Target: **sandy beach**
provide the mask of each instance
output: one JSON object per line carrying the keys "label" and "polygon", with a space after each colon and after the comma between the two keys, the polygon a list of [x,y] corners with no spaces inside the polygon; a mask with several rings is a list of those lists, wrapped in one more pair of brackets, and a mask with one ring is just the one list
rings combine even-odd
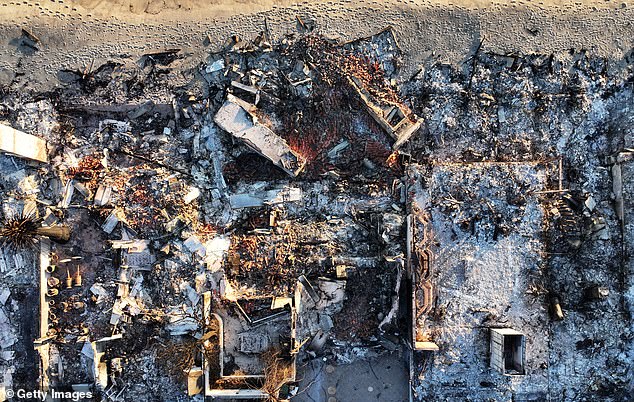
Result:
{"label": "sandy beach", "polygon": [[[229,36],[235,34],[248,39],[267,28],[274,40],[296,31],[296,16],[316,22],[316,30],[328,37],[344,41],[369,35],[387,26],[395,27],[404,55],[403,80],[407,78],[428,60],[458,64],[465,60],[484,38],[483,50],[501,53],[547,53],[576,49],[586,49],[594,54],[607,57],[618,63],[631,48],[634,35],[634,7],[622,1],[539,2],[517,1],[406,1],[400,0],[318,1],[306,2],[284,1],[216,1],[134,0],[130,1],[80,0],[5,1],[0,8],[0,38],[6,45],[0,49],[0,83],[38,90],[50,88],[58,84],[56,74],[59,69],[81,69],[110,60],[124,64],[134,62],[144,53],[165,48],[180,48],[188,57],[181,61],[187,67],[195,67],[204,55],[219,48]],[[21,33],[20,28],[27,28],[41,39],[37,50],[26,52],[17,45]]]}

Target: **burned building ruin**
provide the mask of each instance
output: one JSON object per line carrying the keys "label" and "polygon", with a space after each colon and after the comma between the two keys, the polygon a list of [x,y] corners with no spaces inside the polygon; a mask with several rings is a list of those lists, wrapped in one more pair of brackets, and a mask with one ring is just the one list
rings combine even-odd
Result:
{"label": "burned building ruin", "polygon": [[[220,45],[208,39],[203,58],[192,64],[187,48],[148,49],[135,63],[110,62],[59,71],[59,84],[50,92],[26,95],[11,87],[1,93],[0,153],[2,208],[0,268],[0,401],[11,400],[10,391],[29,387],[45,392],[64,392],[97,401],[159,400],[386,401],[498,400],[627,400],[632,390],[632,162],[632,110],[632,60],[604,69],[608,61],[579,50],[548,54],[501,53],[486,49],[483,38],[463,67],[451,66],[432,54],[417,70],[402,73],[405,55],[393,26],[354,40],[333,39],[315,28],[315,21],[297,16],[294,32],[274,36],[267,28],[255,37],[231,36]],[[20,46],[37,47],[43,44],[29,29],[21,33]]]}

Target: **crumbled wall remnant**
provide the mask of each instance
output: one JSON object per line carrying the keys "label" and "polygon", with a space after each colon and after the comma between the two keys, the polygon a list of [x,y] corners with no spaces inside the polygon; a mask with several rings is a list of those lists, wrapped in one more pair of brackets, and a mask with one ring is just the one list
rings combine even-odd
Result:
{"label": "crumbled wall remnant", "polygon": [[432,253],[429,249],[421,250],[416,249],[412,257],[412,295],[413,299],[412,304],[412,323],[413,327],[412,331],[413,335],[412,343],[415,350],[437,350],[438,348],[430,339],[424,327],[424,322],[427,316],[432,310],[434,298],[434,288],[431,282],[432,272]]}
{"label": "crumbled wall remnant", "polygon": [[631,161],[634,157],[634,149],[626,149],[616,154],[606,158],[606,163],[611,165],[612,181],[612,185],[614,197],[615,210],[618,218],[624,225],[624,206],[625,204],[623,194],[623,185],[622,164]]}

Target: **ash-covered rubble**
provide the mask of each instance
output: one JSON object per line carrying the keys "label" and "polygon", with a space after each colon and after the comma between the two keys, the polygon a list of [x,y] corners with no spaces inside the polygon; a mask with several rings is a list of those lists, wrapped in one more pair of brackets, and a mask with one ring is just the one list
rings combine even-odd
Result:
{"label": "ash-covered rubble", "polygon": [[[403,96],[412,100],[412,109],[426,121],[427,136],[416,136],[410,143],[412,156],[423,155],[428,165],[417,175],[427,197],[421,214],[418,240],[433,251],[431,283],[436,287],[434,305],[425,321],[429,334],[451,339],[452,347],[441,348],[435,357],[422,356],[417,363],[421,373],[415,383],[419,399],[570,400],[624,400],[632,393],[631,376],[631,275],[627,254],[632,242],[621,229],[627,221],[617,215],[624,195],[620,168],[631,139],[631,124],[632,74],[632,62],[592,57],[587,51],[574,49],[567,53],[547,55],[497,54],[482,52],[472,55],[462,71],[430,60],[403,88]],[[525,379],[486,376],[493,350],[484,328],[511,327],[525,334]],[[508,258],[498,255],[492,270],[485,255],[518,239]],[[489,295],[504,296],[512,296],[501,315],[496,302],[486,302]],[[449,329],[453,320],[475,320],[457,332]],[[506,269],[519,270],[493,282],[487,275],[498,275]],[[505,291],[486,291],[493,284],[510,287]],[[509,192],[507,171],[516,172]],[[472,310],[465,314],[455,315],[458,308]],[[476,291],[477,299],[470,299],[469,293]],[[466,351],[465,339],[474,350]]]}
{"label": "ash-covered rubble", "polygon": [[[20,387],[90,392],[94,400],[312,399],[301,371],[315,357],[337,366],[399,350],[411,376],[406,388],[411,400],[625,400],[632,390],[632,271],[629,267],[631,183],[632,69],[579,51],[550,55],[492,54],[478,48],[461,70],[429,60],[411,80],[397,76],[402,57],[392,28],[350,43],[337,43],[315,33],[300,19],[303,32],[274,40],[265,32],[250,41],[235,36],[192,71],[179,65],[186,56],[176,48],[148,53],[134,66],[108,63],[93,69],[59,71],[60,87],[48,94],[3,94],[0,154],[4,248],[0,260],[0,372],[4,391]],[[8,136],[31,140],[33,150],[7,142]],[[28,230],[7,231],[11,222],[22,222]],[[18,237],[30,243],[15,253]]]}
{"label": "ash-covered rubble", "polygon": [[[9,94],[4,101],[6,125],[45,141],[47,159],[26,163],[20,149],[3,149],[17,156],[5,156],[6,203],[15,199],[28,206],[28,213],[5,211],[5,218],[14,215],[25,222],[71,230],[70,239],[44,238],[30,252],[35,275],[30,285],[40,293],[34,335],[41,388],[93,393],[96,399],[117,400],[163,399],[214,397],[286,397],[298,392],[295,363],[319,355],[346,363],[356,355],[376,354],[386,333],[396,340],[399,282],[404,270],[402,232],[405,195],[401,157],[392,151],[394,133],[384,130],[353,91],[348,80],[356,72],[357,85],[373,95],[373,108],[385,107],[386,118],[394,108],[409,110],[382,77],[382,66],[350,44],[342,46],[315,35],[305,35],[271,46],[263,40],[246,43],[236,40],[196,71],[178,70],[178,51],[150,54],[135,68],[109,63],[93,70],[59,72],[64,85],[43,100],[31,101]],[[395,55],[380,62],[395,62],[397,51],[391,30],[364,41],[385,43]],[[420,123],[409,111],[403,124]],[[346,119],[332,111],[342,106]]]}

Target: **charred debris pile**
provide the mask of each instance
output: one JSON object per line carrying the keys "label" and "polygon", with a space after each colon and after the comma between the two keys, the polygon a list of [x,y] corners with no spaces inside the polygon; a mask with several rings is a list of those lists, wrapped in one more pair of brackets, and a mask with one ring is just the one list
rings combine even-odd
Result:
{"label": "charred debris pile", "polygon": [[7,94],[3,104],[9,134],[24,140],[38,139],[31,150],[3,144],[3,150],[21,158],[2,156],[7,172],[3,209],[5,216],[27,216],[42,227],[64,227],[70,238],[41,237],[33,248],[21,252],[32,255],[39,272],[31,280],[40,292],[38,328],[34,328],[43,388],[90,390],[114,399],[144,395],[146,383],[154,384],[161,397],[182,393],[220,397],[228,395],[284,397],[296,392],[295,360],[324,355],[349,361],[356,355],[377,354],[383,341],[392,345],[405,328],[397,315],[399,285],[404,271],[403,215],[405,210],[404,164],[410,157],[399,150],[421,126],[421,121],[398,95],[394,81],[401,53],[391,28],[369,38],[341,44],[310,33],[272,43],[264,34],[251,42],[232,37],[222,52],[212,54],[196,71],[178,69],[182,54],[177,48],[145,55],[134,68],[113,63],[59,72],[60,88],[30,100]]}

